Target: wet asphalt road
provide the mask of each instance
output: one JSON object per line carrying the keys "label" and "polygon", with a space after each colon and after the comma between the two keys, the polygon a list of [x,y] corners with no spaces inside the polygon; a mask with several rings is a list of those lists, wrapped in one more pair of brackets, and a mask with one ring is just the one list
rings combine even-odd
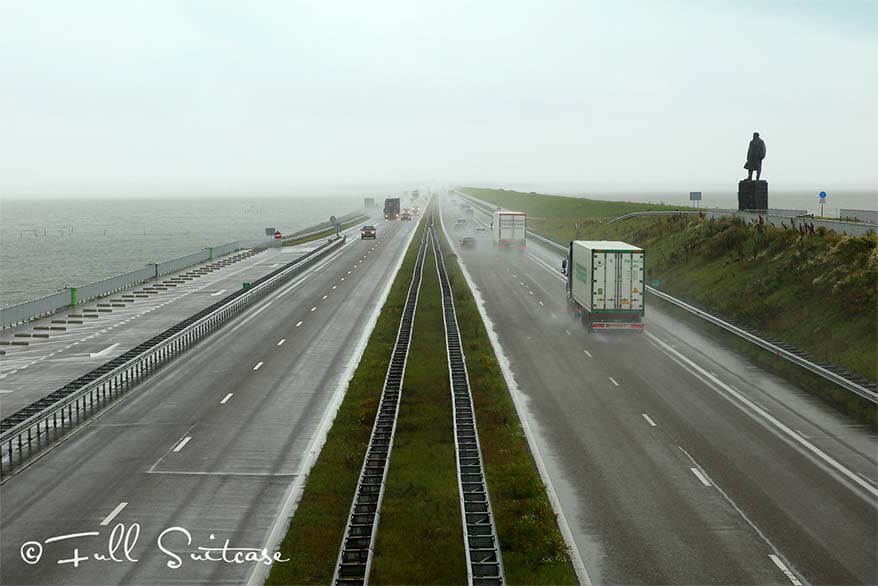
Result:
{"label": "wet asphalt road", "polygon": [[[767,373],[699,329],[682,323],[657,302],[647,303],[646,335],[590,335],[566,316],[559,255],[530,241],[527,253],[494,253],[489,234],[449,229],[462,214],[445,197],[444,216],[451,238],[478,233],[477,249],[458,251],[477,287],[512,370],[541,453],[592,582],[630,584],[793,583],[878,584],[876,565],[876,437],[790,384]],[[475,219],[487,222],[488,217],[477,210]]]}
{"label": "wet asphalt road", "polygon": [[[367,325],[413,230],[414,222],[378,222],[377,241],[353,238],[332,261],[322,262],[293,279],[145,383],[137,390],[4,484],[0,490],[0,561],[0,584],[102,584],[243,583],[254,564],[194,561],[186,556],[201,547],[217,547],[229,538],[231,547],[262,548],[293,485],[302,479],[303,465],[314,451],[313,441],[332,410]],[[106,555],[112,530],[119,522],[128,530],[140,524],[129,562],[118,549],[119,562],[95,560],[95,553]],[[43,549],[39,562],[29,566],[22,558],[22,544],[37,541]],[[100,533],[53,542],[50,538],[94,530]],[[75,549],[88,560],[72,562]],[[38,552],[34,544],[25,553]],[[192,534],[191,544],[182,529]]]}

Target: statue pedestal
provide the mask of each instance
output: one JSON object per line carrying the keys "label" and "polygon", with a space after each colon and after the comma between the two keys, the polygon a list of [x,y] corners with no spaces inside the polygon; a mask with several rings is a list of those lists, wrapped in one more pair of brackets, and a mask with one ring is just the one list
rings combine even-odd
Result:
{"label": "statue pedestal", "polygon": [[767,181],[763,180],[756,181],[752,180],[740,180],[738,190],[738,209],[744,211],[766,211],[768,208],[768,188]]}

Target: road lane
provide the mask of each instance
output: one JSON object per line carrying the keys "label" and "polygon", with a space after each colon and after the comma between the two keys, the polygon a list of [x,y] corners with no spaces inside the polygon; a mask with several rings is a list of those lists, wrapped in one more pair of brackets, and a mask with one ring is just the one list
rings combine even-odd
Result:
{"label": "road lane", "polygon": [[[477,251],[459,251],[479,289],[521,391],[527,396],[528,416],[587,567],[596,583],[790,582],[771,555],[776,557],[794,577],[800,574],[810,582],[876,583],[876,520],[874,495],[834,472],[755,413],[673,359],[673,355],[646,336],[591,336],[566,319],[559,257],[530,241],[527,254],[494,254],[488,236],[479,240]],[[798,428],[824,430],[821,448],[856,474],[875,475],[875,435],[849,422],[804,393],[777,379],[653,304],[647,304],[647,331],[755,400],[769,406],[773,415]],[[445,223],[450,226],[457,214],[445,206]],[[712,480],[706,487],[691,469]],[[643,425],[646,412],[659,425]]]}
{"label": "road lane", "polygon": [[[175,551],[193,551],[196,546],[220,546],[228,537],[234,547],[262,547],[290,484],[296,479],[312,439],[340,381],[341,367],[352,353],[413,225],[393,222],[379,228],[379,241],[351,241],[340,255],[294,288],[280,288],[270,299],[216,333],[147,382],[137,390],[3,486],[0,582],[62,584],[195,582],[209,584],[244,582],[253,565],[184,561],[180,569],[167,567],[175,559],[156,548],[162,530],[179,525],[190,531],[194,541],[189,546],[179,530],[164,535]],[[55,563],[59,555],[72,553],[60,543],[45,545],[45,559],[34,566],[23,563],[18,549],[27,539],[44,540],[54,535],[93,530],[122,502],[128,503],[98,538],[83,538],[82,553],[96,549],[116,523],[140,523],[141,530],[135,555],[140,561],[115,564],[85,561],[76,568]],[[367,251],[372,251],[356,273],[341,283],[340,274]],[[307,311],[316,304],[319,312]]]}

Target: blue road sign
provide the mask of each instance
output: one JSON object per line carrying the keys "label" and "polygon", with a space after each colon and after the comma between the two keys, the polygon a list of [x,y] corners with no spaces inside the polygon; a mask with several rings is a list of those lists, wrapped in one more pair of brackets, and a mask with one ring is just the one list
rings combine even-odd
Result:
{"label": "blue road sign", "polygon": [[825,191],[821,191],[819,194],[819,196],[821,199],[825,199],[827,196],[827,195]]}

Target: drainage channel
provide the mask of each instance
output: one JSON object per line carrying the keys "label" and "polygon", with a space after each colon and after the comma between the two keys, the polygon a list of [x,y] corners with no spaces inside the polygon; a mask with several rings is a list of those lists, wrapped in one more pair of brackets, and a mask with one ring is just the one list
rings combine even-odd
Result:
{"label": "drainage channel", "polygon": [[390,454],[396,429],[402,385],[407,361],[421,281],[423,264],[429,227],[423,233],[404,308],[382,391],[379,405],[346,527],[333,578],[334,584],[368,584],[380,513],[386,482]]}
{"label": "drainage channel", "polygon": [[501,554],[485,478],[465,357],[462,347],[452,292],[438,238],[435,231],[431,230],[432,241],[442,294],[446,342],[452,397],[458,484],[468,573],[468,584],[473,585],[498,585],[505,583]]}

